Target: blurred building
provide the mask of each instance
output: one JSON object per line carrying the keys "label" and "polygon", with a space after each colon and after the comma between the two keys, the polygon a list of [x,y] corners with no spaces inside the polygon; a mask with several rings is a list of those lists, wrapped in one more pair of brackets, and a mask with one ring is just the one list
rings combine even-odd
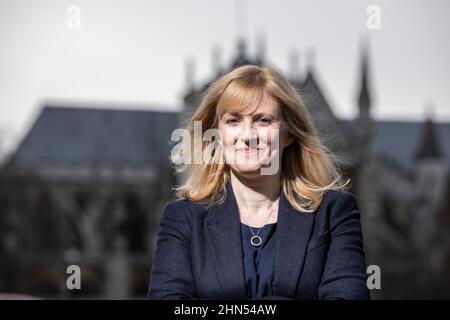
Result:
{"label": "blurred building", "polygon": [[[149,273],[159,220],[163,207],[173,196],[171,188],[176,182],[170,162],[170,134],[176,128],[184,125],[201,100],[209,85],[218,77],[235,67],[246,64],[267,65],[263,43],[259,42],[256,56],[249,56],[245,41],[239,41],[235,55],[227,67],[221,67],[219,50],[213,52],[213,71],[210,80],[197,85],[193,80],[194,65],[191,60],[186,67],[186,93],[184,97],[184,107],[180,113],[145,111],[131,111],[71,106],[45,106],[30,130],[0,173],[0,292],[14,292],[41,296],[69,298],[74,297],[123,298],[144,297],[148,287]],[[368,264],[380,265],[382,273],[382,289],[371,293],[373,298],[411,298],[450,297],[450,273],[450,210],[449,193],[450,143],[446,140],[450,135],[450,123],[435,123],[431,117],[425,122],[375,121],[371,116],[373,95],[370,80],[370,64],[368,51],[364,47],[361,51],[360,74],[356,96],[357,118],[352,120],[339,119],[328,102],[316,72],[311,66],[303,75],[296,67],[297,56],[293,54],[289,73],[291,82],[297,89],[324,144],[343,160],[343,170],[352,180],[352,191],[356,196],[361,210],[365,244]],[[70,263],[82,266],[83,290],[68,291],[65,285],[65,269]]]}
{"label": "blurred building", "polygon": [[[177,113],[148,111],[132,111],[105,109],[46,106],[2,171],[0,178],[0,292],[17,292],[40,296],[68,298],[72,296],[118,298],[145,297],[148,289],[150,259],[155,243],[155,235],[163,205],[172,198],[171,187],[174,183],[174,175],[169,165],[170,145],[170,134],[176,127]],[[69,291],[66,287],[66,267],[71,264],[80,265],[82,272],[82,290]]]}

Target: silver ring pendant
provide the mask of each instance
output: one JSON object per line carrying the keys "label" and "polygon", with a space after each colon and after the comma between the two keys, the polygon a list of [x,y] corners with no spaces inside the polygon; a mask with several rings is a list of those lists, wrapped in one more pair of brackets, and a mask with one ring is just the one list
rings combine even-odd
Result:
{"label": "silver ring pendant", "polygon": [[257,236],[253,236],[251,239],[251,243],[252,245],[257,247],[257,246],[261,245],[262,241],[261,237]]}

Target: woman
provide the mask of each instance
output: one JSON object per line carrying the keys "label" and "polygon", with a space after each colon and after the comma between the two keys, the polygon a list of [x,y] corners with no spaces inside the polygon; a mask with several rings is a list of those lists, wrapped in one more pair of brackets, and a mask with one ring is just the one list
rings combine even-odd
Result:
{"label": "woman", "polygon": [[[213,83],[189,123],[187,130],[193,137],[200,123],[203,135],[216,129],[220,135],[214,142],[191,139],[183,140],[185,150],[194,151],[194,157],[201,153],[202,162],[179,163],[179,172],[186,172],[185,183],[177,189],[180,199],[167,204],[161,219],[156,250],[153,262],[149,292],[150,299],[369,299],[369,293],[366,284],[366,271],[359,210],[352,194],[345,191],[346,186],[338,169],[337,161],[320,142],[297,93],[280,73],[273,69],[247,65],[233,70]],[[213,149],[209,156],[203,155]]]}

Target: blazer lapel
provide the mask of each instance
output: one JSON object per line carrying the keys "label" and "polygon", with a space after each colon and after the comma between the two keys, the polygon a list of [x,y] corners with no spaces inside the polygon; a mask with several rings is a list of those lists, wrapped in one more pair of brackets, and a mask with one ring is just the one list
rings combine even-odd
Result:
{"label": "blazer lapel", "polygon": [[223,203],[209,208],[207,216],[208,233],[211,240],[211,247],[218,277],[222,285],[223,291],[223,298],[230,299],[247,299],[247,290],[244,272],[244,268],[240,222],[234,195],[231,187],[231,183],[227,183],[226,199]]}
{"label": "blazer lapel", "polygon": [[313,213],[305,213],[297,211],[290,203],[282,190],[280,196],[277,224],[277,232],[276,255],[273,288],[273,295],[294,298],[295,292],[299,277],[302,271],[305,257],[307,244],[312,230],[314,219]]}

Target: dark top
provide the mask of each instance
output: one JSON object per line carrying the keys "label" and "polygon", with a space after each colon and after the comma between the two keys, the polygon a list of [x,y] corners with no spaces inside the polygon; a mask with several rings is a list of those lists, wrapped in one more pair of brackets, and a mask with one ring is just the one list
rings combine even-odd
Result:
{"label": "dark top", "polygon": [[[261,245],[257,246],[252,245],[250,241],[253,235],[247,224],[241,223],[241,230],[243,250],[244,264],[245,279],[247,287],[247,299],[256,299],[273,295],[272,288],[272,284],[274,276],[276,235],[276,223],[264,225],[258,233],[262,240]],[[256,236],[259,228],[252,227],[253,232]]]}
{"label": "dark top", "polygon": [[[300,300],[323,299],[370,299],[370,293],[366,283],[368,276],[365,263],[359,210],[354,195],[343,191],[327,190],[320,205],[314,214],[298,211],[292,206],[283,192],[280,194],[279,207],[277,218],[276,259],[271,299],[296,299]],[[187,200],[178,200],[168,203],[164,209],[160,223],[155,253],[152,263],[149,291],[149,299],[222,299],[245,300],[248,294],[243,264],[242,235],[238,211],[233,191],[229,182],[225,200],[208,208],[203,204],[194,203]]]}

